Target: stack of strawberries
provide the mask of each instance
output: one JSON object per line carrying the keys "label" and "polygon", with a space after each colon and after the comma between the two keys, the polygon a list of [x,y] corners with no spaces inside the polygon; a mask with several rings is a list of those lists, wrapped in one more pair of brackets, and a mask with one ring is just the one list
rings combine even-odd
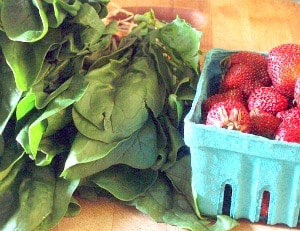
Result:
{"label": "stack of strawberries", "polygon": [[206,124],[253,134],[273,139],[286,141],[300,143],[300,45],[296,44],[283,44],[271,49],[267,57],[258,53],[247,51],[242,51],[233,53],[220,62],[223,73],[218,93],[207,98],[203,105]]}

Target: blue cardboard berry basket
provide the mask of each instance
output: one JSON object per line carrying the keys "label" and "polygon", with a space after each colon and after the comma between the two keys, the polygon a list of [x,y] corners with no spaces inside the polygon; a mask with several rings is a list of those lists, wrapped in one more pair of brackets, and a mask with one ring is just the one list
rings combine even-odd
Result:
{"label": "blue cardboard berry basket", "polygon": [[270,196],[268,215],[266,219],[267,224],[285,224],[290,227],[296,227],[298,223],[300,204],[300,144],[272,140],[254,135],[209,126],[202,124],[202,103],[209,96],[217,92],[221,77],[220,61],[234,51],[215,49],[209,51],[206,55],[200,79],[198,83],[196,95],[191,108],[184,120],[184,139],[191,152],[192,186],[197,211],[204,215],[211,216],[222,214],[224,210],[225,200],[224,192],[226,187],[231,187],[231,195],[229,209],[229,215],[235,219],[244,218],[256,223],[260,219],[261,202],[264,192],[268,192]]}

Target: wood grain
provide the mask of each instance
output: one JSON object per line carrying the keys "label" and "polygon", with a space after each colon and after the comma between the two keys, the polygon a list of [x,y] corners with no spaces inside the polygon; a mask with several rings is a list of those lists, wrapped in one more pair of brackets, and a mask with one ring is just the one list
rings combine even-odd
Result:
{"label": "wood grain", "polygon": [[[138,7],[142,6],[153,7],[162,6],[169,10],[179,8],[184,11],[184,17],[192,17],[194,25],[204,33],[201,43],[201,49],[204,55],[210,48],[220,48],[238,50],[268,51],[273,47],[283,43],[293,42],[300,43],[300,4],[287,0],[236,0],[232,1],[226,0],[142,0],[112,0],[116,3],[124,7]],[[80,200],[79,201],[82,206],[82,211],[79,216],[72,218],[65,218],[52,230],[57,231],[92,231],[96,230],[105,231],[136,231],[140,230],[147,231],[178,231],[183,229],[165,224],[158,224],[149,217],[139,212],[133,208],[115,203],[106,198],[101,198],[95,202]],[[292,230],[285,226],[267,226],[263,224],[252,224],[247,221],[240,221],[241,225],[234,229],[234,231],[277,231]],[[186,13],[196,11],[196,17],[191,13]],[[300,226],[298,228],[293,230],[300,230]]]}

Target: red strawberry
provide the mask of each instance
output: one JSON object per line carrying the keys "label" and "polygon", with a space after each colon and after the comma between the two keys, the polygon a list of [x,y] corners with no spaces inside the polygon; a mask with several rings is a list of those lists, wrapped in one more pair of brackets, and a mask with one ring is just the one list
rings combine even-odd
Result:
{"label": "red strawberry", "polygon": [[267,191],[266,190],[263,194],[263,196],[261,204],[261,208],[260,215],[263,217],[267,217],[268,215],[269,205],[270,197],[270,193]]}
{"label": "red strawberry", "polygon": [[226,72],[221,81],[220,88],[220,92],[224,92],[229,90],[232,89],[237,88],[241,89],[243,86],[245,82],[252,81],[254,80],[255,72],[255,71],[251,66],[243,64],[237,64],[233,66]]}
{"label": "red strawberry", "polygon": [[250,111],[256,108],[261,109],[265,111],[274,115],[276,115],[277,112],[282,111],[287,109],[288,105],[288,99],[283,95],[278,92],[275,88],[271,87],[262,87],[255,89],[250,95],[248,99],[248,108]]}
{"label": "red strawberry", "polygon": [[300,45],[296,44],[290,44],[283,44],[273,48],[269,53],[268,58],[268,72],[273,84],[278,90],[280,92],[288,97],[293,97],[294,93],[295,83],[297,79],[300,75]]}
{"label": "red strawberry", "polygon": [[251,133],[269,138],[274,138],[278,127],[282,120],[281,119],[276,117],[276,116],[257,108],[254,109],[250,111],[251,125],[252,129]]}
{"label": "red strawberry", "polygon": [[249,113],[247,109],[241,102],[236,100],[228,99],[229,100],[219,102],[219,103],[214,104],[210,110],[209,111],[206,118],[206,125],[213,125],[222,128],[224,128],[232,130],[238,130],[242,132],[249,133],[251,130],[251,126],[250,117]]}
{"label": "red strawberry", "polygon": [[284,119],[279,126],[276,132],[275,139],[289,142],[293,142],[300,143],[300,120],[299,118],[289,117],[285,119]]}
{"label": "red strawberry", "polygon": [[251,66],[255,69],[256,74],[255,75],[255,79],[262,83],[263,86],[270,86],[271,84],[271,80],[268,74],[267,69],[267,57],[262,54],[250,51],[241,51],[233,53],[224,59],[221,64],[225,69],[225,70],[230,68],[234,65],[239,64],[243,64]]}
{"label": "red strawberry", "polygon": [[263,87],[264,86],[260,81],[256,80],[251,80],[249,81],[245,81],[243,85],[240,88],[242,91],[246,99],[250,96],[251,93],[257,88]]}
{"label": "red strawberry", "polygon": [[300,119],[300,107],[294,107],[292,108],[291,108],[287,110],[281,111],[276,114],[276,118],[277,117],[283,120],[284,119],[290,117],[292,117]]}
{"label": "red strawberry", "polygon": [[244,105],[245,103],[245,101],[242,92],[238,89],[231,89],[227,91],[226,92],[213,95],[207,98],[203,105],[203,108],[205,112],[208,112],[213,105],[219,102],[224,101],[228,99],[235,99],[242,102]]}
{"label": "red strawberry", "polygon": [[300,106],[300,76],[296,81],[294,91],[294,100],[297,106]]}

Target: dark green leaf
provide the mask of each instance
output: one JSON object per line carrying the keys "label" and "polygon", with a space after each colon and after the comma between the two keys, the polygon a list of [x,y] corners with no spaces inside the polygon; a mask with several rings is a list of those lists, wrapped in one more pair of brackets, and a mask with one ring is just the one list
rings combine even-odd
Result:
{"label": "dark green leaf", "polygon": [[140,130],[136,132],[130,137],[119,142],[109,143],[109,144],[99,141],[89,139],[79,133],[73,143],[73,145],[66,161],[65,168],[62,174],[63,177],[73,179],[86,177],[108,168],[113,165],[120,164],[125,164],[135,168],[144,169],[151,167],[156,160],[158,154],[156,150],[156,135],[155,128],[152,121],[148,121]]}
{"label": "dark green leaf", "polygon": [[[164,101],[160,87],[157,78],[156,74],[148,60],[144,58],[140,58],[128,67],[126,66],[127,60],[113,61],[101,68],[95,69],[89,72],[86,77],[90,84],[84,96],[74,105],[77,113],[74,116],[74,122],[79,131],[87,137],[109,143],[123,139],[129,136],[134,132],[142,127],[142,126],[148,118],[148,107],[152,110],[155,115],[161,113]],[[92,125],[88,126],[89,122]]]}
{"label": "dark green leaf", "polygon": [[7,0],[3,0],[1,10],[1,18],[2,24],[6,33],[11,40],[25,42],[34,42],[39,40],[43,38],[48,31],[48,22],[47,17],[43,8],[41,1],[34,0],[30,1],[17,0],[13,1]]}
{"label": "dark green leaf", "polygon": [[17,210],[9,219],[1,229],[1,230],[5,231],[18,230],[33,230],[50,214],[52,210],[54,194],[55,186],[55,181],[54,174],[49,168],[41,167],[34,167],[31,172],[31,176],[23,179],[19,189],[19,205]]}
{"label": "dark green leaf", "polygon": [[0,44],[2,48],[4,56],[10,67],[14,75],[16,85],[19,90],[24,91],[28,90],[32,85],[36,79],[40,71],[45,58],[46,54],[50,48],[53,44],[58,42],[60,38],[60,34],[49,33],[44,39],[34,43],[26,43],[14,41],[9,40],[4,33],[0,33]]}
{"label": "dark green leaf", "polygon": [[148,169],[143,170],[135,169],[125,165],[117,165],[113,166],[106,170],[98,173],[89,179],[100,187],[105,189],[115,196],[117,198],[123,201],[128,201],[134,199],[140,195],[144,194],[146,190],[150,188],[155,181],[157,177],[157,171],[155,171]]}
{"label": "dark green leaf", "polygon": [[2,134],[9,120],[14,112],[17,105],[22,96],[22,92],[17,89],[13,74],[9,67],[6,63],[5,59],[1,58],[0,65],[0,112],[1,110],[0,117],[0,134]]}
{"label": "dark green leaf", "polygon": [[77,212],[73,211],[69,211],[70,214],[77,213],[78,215],[78,210],[81,207],[77,206],[73,206],[74,200],[73,202],[72,196],[75,190],[78,186],[79,184],[79,180],[69,181],[66,180],[61,178],[58,178],[56,182],[55,189],[53,206],[52,207],[52,211],[42,222],[38,227],[38,229],[43,230],[48,230],[54,227],[65,215],[68,211],[70,205],[70,209],[75,208],[76,208]]}

